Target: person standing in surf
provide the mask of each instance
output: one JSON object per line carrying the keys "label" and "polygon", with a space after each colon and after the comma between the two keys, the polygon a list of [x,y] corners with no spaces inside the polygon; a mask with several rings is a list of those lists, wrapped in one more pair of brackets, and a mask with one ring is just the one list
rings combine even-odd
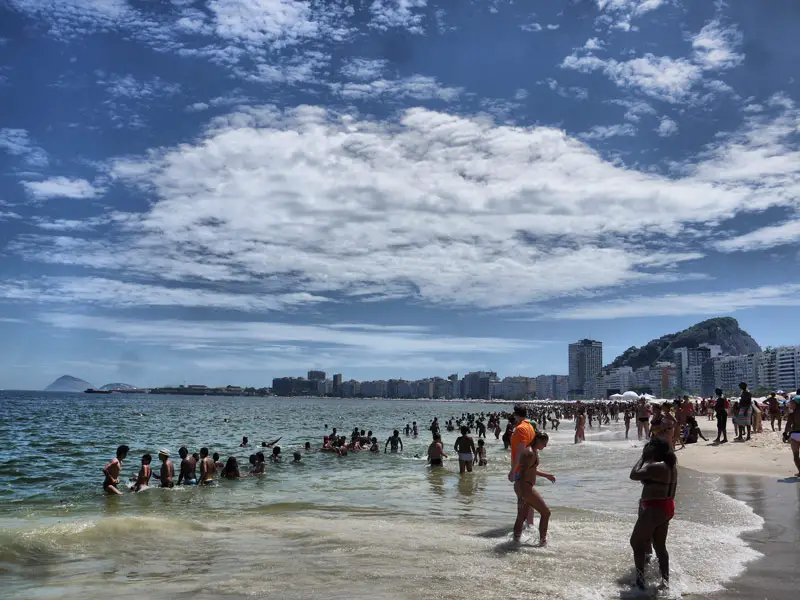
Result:
{"label": "person standing in surf", "polygon": [[142,466],[134,483],[131,488],[133,492],[138,492],[149,487],[149,483],[152,473],[150,465],[152,461],[152,456],[148,453],[143,455],[141,462]]}
{"label": "person standing in surf", "polygon": [[514,540],[519,542],[524,524],[532,509],[540,514],[539,533],[539,546],[545,546],[547,542],[547,532],[551,511],[544,500],[535,487],[537,475],[543,477],[555,484],[556,479],[554,475],[539,470],[539,451],[547,446],[549,439],[548,434],[543,431],[535,434],[533,439],[525,449],[521,451],[519,464],[520,478],[515,484],[515,489],[520,499],[517,516],[514,526]]}
{"label": "person standing in surf", "polygon": [[105,466],[103,470],[105,477],[103,484],[103,490],[110,495],[121,495],[120,491],[117,487],[119,484],[119,478],[123,462],[126,458],[130,448],[126,445],[122,445],[117,448],[116,457]]}
{"label": "person standing in surf", "polygon": [[443,457],[447,457],[447,455],[444,451],[441,436],[437,434],[433,439],[432,443],[429,446],[427,456],[428,461],[431,467],[443,467]]}
{"label": "person standing in surf", "polygon": [[204,447],[200,449],[200,478],[199,485],[208,485],[212,483],[217,468],[214,462],[209,456],[209,452],[208,448]]}
{"label": "person standing in surf", "polygon": [[466,470],[471,473],[476,451],[474,440],[469,434],[469,428],[466,426],[461,426],[461,436],[455,440],[454,448],[458,455],[459,465],[459,473],[464,474]]}
{"label": "person standing in surf", "polygon": [[[515,405],[513,411],[513,418],[515,422],[515,428],[510,440],[511,452],[511,468],[508,475],[508,480],[514,484],[514,491],[517,499],[518,511],[523,509],[520,506],[522,502],[520,491],[515,483],[520,479],[520,468],[519,463],[522,453],[531,442],[535,435],[535,431],[533,427],[527,419],[527,409],[521,405]],[[533,521],[534,517],[532,508],[528,509],[528,516],[527,521],[529,526],[533,525]]]}
{"label": "person standing in surf", "polygon": [[575,419],[575,432],[574,443],[577,444],[585,441],[585,428],[587,417],[585,408],[581,408],[578,413]]}
{"label": "person standing in surf", "polygon": [[392,453],[398,453],[398,446],[401,453],[403,450],[403,443],[398,430],[394,430],[392,436],[386,441],[384,449],[384,453],[386,453],[387,446],[391,445]]}
{"label": "person standing in surf", "polygon": [[645,446],[641,457],[631,470],[630,478],[643,484],[637,522],[634,527],[630,540],[633,551],[636,571],[636,587],[645,590],[644,569],[646,563],[654,548],[658,559],[662,582],[662,587],[669,587],[669,556],[666,546],[670,520],[674,517],[675,507],[674,501],[677,485],[677,458],[667,439],[654,437]]}
{"label": "person standing in surf", "polygon": [[159,479],[163,488],[172,488],[174,485],[173,478],[174,480],[174,464],[169,458],[169,451],[165,449],[160,449],[158,456],[162,463],[160,471]]}
{"label": "person standing in surf", "polygon": [[196,469],[197,463],[193,456],[190,456],[187,448],[182,446],[179,450],[179,454],[181,461],[179,476],[177,485],[185,484],[186,485],[195,485],[197,482]]}

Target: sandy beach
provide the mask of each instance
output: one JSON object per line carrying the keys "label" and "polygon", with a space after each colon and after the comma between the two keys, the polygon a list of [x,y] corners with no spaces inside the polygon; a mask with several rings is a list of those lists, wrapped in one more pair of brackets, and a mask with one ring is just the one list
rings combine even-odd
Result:
{"label": "sandy beach", "polygon": [[[797,472],[792,457],[789,445],[782,442],[780,433],[766,430],[762,433],[753,435],[751,441],[741,442],[733,441],[734,436],[729,432],[729,442],[725,444],[717,444],[700,440],[697,444],[691,444],[677,451],[678,459],[681,466],[705,473],[714,474],[766,476],[779,478],[791,477]],[[715,425],[711,434],[713,422],[699,421],[700,427],[708,439],[713,440],[716,434]]]}

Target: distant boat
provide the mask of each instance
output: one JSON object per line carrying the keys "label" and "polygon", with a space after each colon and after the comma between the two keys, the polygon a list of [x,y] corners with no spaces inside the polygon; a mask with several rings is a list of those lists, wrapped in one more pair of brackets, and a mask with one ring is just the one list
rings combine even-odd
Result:
{"label": "distant boat", "polygon": [[91,388],[84,390],[84,393],[91,394],[110,394],[113,392],[110,390],[100,390]]}

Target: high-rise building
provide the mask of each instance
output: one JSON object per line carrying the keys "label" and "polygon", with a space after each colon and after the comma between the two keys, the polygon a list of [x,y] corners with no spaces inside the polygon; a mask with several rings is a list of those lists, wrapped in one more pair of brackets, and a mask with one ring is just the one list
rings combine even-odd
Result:
{"label": "high-rise building", "polygon": [[587,398],[596,396],[596,378],[602,369],[602,342],[585,339],[569,345],[568,355],[569,367],[569,395],[578,398]]}
{"label": "high-rise building", "polygon": [[449,397],[456,398],[461,398],[460,389],[460,385],[459,378],[457,373],[448,376],[448,380],[450,381],[451,385],[451,396]]}
{"label": "high-rise building", "polygon": [[342,388],[343,378],[342,374],[334,374],[333,379],[333,388],[332,392],[333,396],[339,397],[343,397]]}
{"label": "high-rise building", "polygon": [[491,390],[490,382],[497,380],[497,374],[493,372],[478,371],[469,373],[462,379],[462,392],[464,398],[481,399],[485,399],[490,398]]}
{"label": "high-rise building", "polygon": [[326,371],[310,370],[308,372],[308,380],[313,381],[321,381],[326,379]]}
{"label": "high-rise building", "polygon": [[800,387],[800,346],[780,347],[775,349],[775,353],[777,388],[786,392],[792,392],[796,390]]}

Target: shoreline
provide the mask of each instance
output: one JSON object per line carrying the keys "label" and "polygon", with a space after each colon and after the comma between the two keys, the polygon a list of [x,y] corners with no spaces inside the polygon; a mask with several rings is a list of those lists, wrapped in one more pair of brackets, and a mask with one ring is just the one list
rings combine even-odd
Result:
{"label": "shoreline", "polygon": [[[752,548],[762,554],[760,558],[748,564],[743,572],[729,582],[723,590],[706,595],[689,594],[683,597],[690,600],[789,600],[797,597],[796,581],[791,576],[800,561],[800,478],[788,478],[776,479],[763,473],[756,475],[728,474],[722,473],[715,483],[716,489],[722,493],[747,504],[753,511],[765,520],[762,529],[743,533],[740,537]],[[726,560],[725,549],[720,549],[720,560]]]}

